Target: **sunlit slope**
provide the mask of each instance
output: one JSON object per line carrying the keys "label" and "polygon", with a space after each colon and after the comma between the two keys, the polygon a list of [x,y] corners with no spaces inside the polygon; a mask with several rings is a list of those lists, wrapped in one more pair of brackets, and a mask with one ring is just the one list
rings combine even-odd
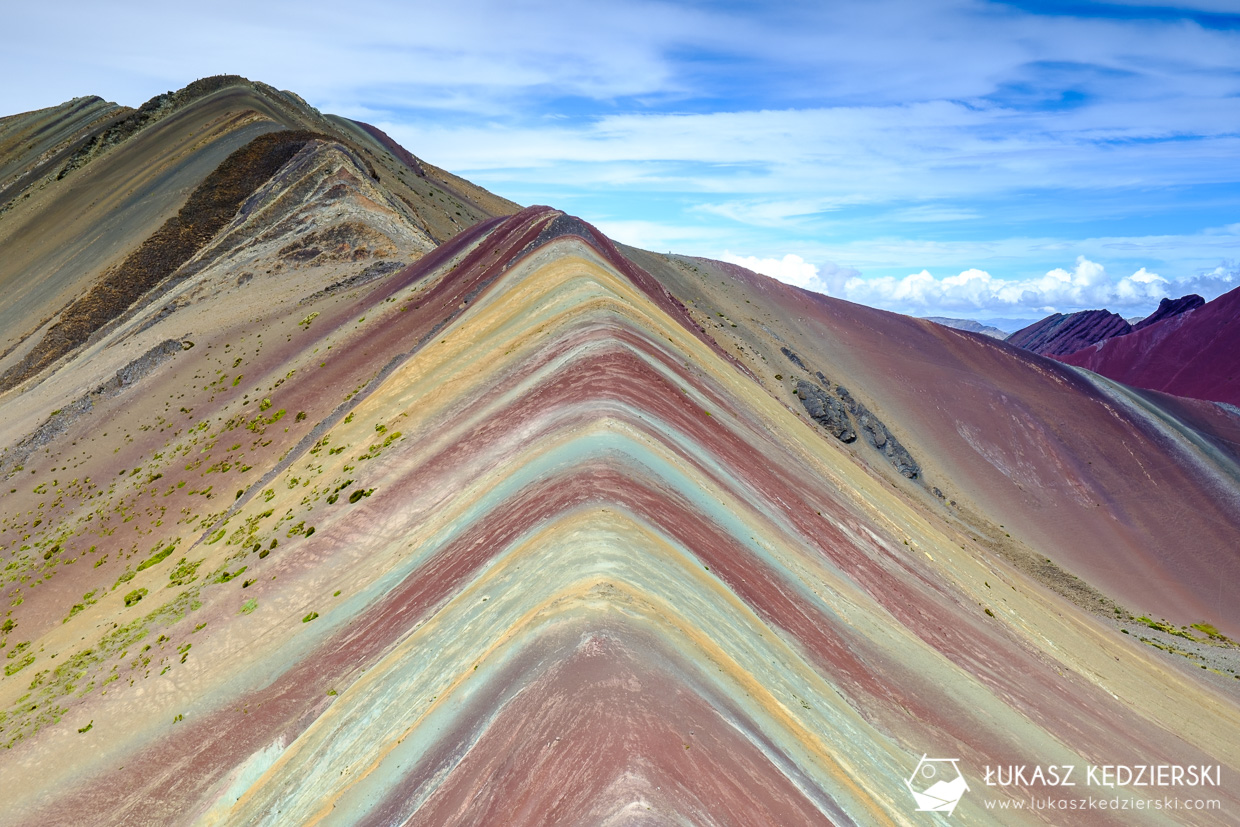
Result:
{"label": "sunlit slope", "polygon": [[417,159],[349,121],[324,116],[295,95],[235,76],[218,76],[152,99],[138,111],[83,98],[51,109],[0,120],[0,250],[0,295],[0,374],[16,362],[43,337],[71,302],[127,257],[179,210],[191,193],[224,159],[262,133],[285,129],[309,131],[337,141],[355,155],[358,167],[385,195],[405,222],[436,244],[485,217],[516,211],[517,206],[458,179],[427,174]]}
{"label": "sunlit slope", "polygon": [[[687,304],[699,325],[810,426],[899,487],[937,520],[946,520],[1043,583],[1093,611],[1127,621],[1167,619],[1175,629],[1203,623],[1240,638],[1240,556],[1236,552],[1240,520],[1240,417],[1214,404],[1132,390],[1016,348],[923,321],[810,293],[729,264],[629,250],[629,254]],[[811,419],[797,392],[799,380],[821,386],[835,398],[840,387],[865,404],[918,463],[922,472],[912,481],[895,471],[890,461],[859,438],[845,447]]]}
{"label": "sunlit slope", "polygon": [[[194,340],[42,444],[8,481],[3,541],[14,565],[5,588],[16,623],[6,641],[32,641],[11,663],[30,662],[0,682],[8,820],[18,823],[618,823],[921,824],[903,782],[923,754],[958,756],[966,766],[1114,761],[1240,765],[1237,707],[1050,594],[811,427],[696,324],[680,303],[587,226],[542,207],[482,223],[383,279],[319,295],[287,273],[254,302],[207,266],[198,277],[204,306],[116,330],[114,346],[144,353],[202,312]],[[994,823],[979,795],[963,799],[953,818],[965,823]],[[1144,824],[1141,812],[1091,823]]]}

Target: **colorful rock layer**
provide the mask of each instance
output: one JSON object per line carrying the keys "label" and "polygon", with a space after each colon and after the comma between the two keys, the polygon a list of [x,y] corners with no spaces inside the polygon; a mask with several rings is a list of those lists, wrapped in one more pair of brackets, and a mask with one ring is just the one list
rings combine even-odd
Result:
{"label": "colorful rock layer", "polygon": [[[985,768],[1014,765],[1193,764],[1221,767],[1224,818],[1240,818],[1240,710],[1226,642],[1237,616],[1224,610],[1199,636],[1207,666],[1136,640],[1157,632],[1105,595],[1168,592],[1173,610],[1207,612],[1201,564],[1130,535],[1096,588],[1054,582],[1063,566],[1107,566],[1088,540],[1133,534],[1114,515],[1136,512],[1147,490],[1121,482],[1130,462],[1167,485],[1154,517],[1202,496],[1192,527],[1211,554],[1237,533],[1233,455],[1211,446],[1227,421],[1188,405],[1175,424],[1070,369],[928,323],[812,297],[714,262],[620,250],[585,222],[540,206],[483,220],[430,250],[341,145],[310,142],[154,300],[142,300],[51,372],[1,396],[8,429],[2,543],[9,560],[6,678],[0,684],[4,822],[13,824],[926,824],[907,783],[924,756],[956,758],[969,787],[951,815],[964,823],[1057,823],[1059,813],[991,808],[1054,792],[1045,783],[1017,789],[985,784]],[[326,204],[381,228],[396,258],[419,259],[396,269],[326,256],[322,240],[342,219]],[[813,423],[792,390],[809,382],[839,400],[858,438],[845,444]],[[1093,811],[1074,823],[1218,823],[1218,812]],[[1097,425],[1098,470],[1070,431]],[[1128,787],[1110,796],[1160,799],[1165,791]],[[1162,578],[1161,587],[1132,585],[1132,567]],[[1215,579],[1231,588],[1235,560],[1215,566]],[[901,456],[917,458],[919,474],[900,473]]]}

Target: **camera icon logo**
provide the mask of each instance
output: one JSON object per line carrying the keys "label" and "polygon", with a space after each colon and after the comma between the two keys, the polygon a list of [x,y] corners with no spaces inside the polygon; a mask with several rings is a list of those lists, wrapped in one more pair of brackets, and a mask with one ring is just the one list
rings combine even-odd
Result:
{"label": "camera icon logo", "polygon": [[918,804],[917,811],[944,812],[950,816],[963,795],[969,788],[958,766],[958,758],[929,758],[924,753],[911,776],[904,782]]}

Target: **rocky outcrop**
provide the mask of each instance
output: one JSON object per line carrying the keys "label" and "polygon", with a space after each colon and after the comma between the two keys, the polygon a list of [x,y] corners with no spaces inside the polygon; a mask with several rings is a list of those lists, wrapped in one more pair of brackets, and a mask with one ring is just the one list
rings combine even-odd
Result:
{"label": "rocky outcrop", "polygon": [[1073,353],[1083,348],[1109,338],[1127,334],[1133,327],[1119,315],[1106,310],[1089,310],[1065,315],[1057,313],[1014,333],[1006,339],[1008,343],[1045,356],[1061,356]]}
{"label": "rocky outcrop", "polygon": [[1132,330],[1137,331],[1148,327],[1167,318],[1170,318],[1201,306],[1205,303],[1204,299],[1196,294],[1189,294],[1177,299],[1163,298],[1155,312],[1134,325]]}
{"label": "rocky outcrop", "polygon": [[[868,445],[876,450],[902,475],[911,480],[921,476],[921,468],[904,446],[892,435],[884,423],[861,403],[854,399],[846,388],[836,385],[834,397],[810,381],[798,380],[796,394],[812,419],[843,443],[851,443],[856,440],[859,430]],[[819,371],[817,375],[828,388],[830,384]]]}
{"label": "rocky outcrop", "polygon": [[786,347],[781,347],[780,349],[784,356],[796,366],[804,370],[809,370],[797,354]]}
{"label": "rocky outcrop", "polygon": [[846,407],[841,400],[828,394],[812,383],[801,379],[797,386],[797,394],[807,412],[813,420],[822,426],[837,439],[845,443],[850,443],[856,440],[856,433],[849,418]]}
{"label": "rocky outcrop", "polygon": [[900,474],[910,479],[918,479],[921,474],[921,468],[904,446],[891,434],[886,425],[861,403],[852,398],[847,389],[842,386],[837,386],[836,393],[850,412],[855,418],[857,425],[867,444],[881,453]]}

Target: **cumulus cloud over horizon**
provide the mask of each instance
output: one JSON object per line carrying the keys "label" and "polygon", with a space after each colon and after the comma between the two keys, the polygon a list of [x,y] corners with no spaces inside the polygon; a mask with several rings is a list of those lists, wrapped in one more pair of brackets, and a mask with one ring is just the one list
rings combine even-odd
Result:
{"label": "cumulus cloud over horizon", "polygon": [[956,275],[937,278],[926,270],[903,277],[850,278],[844,286],[848,299],[868,304],[905,307],[913,310],[994,311],[1031,310],[1043,312],[1112,306],[1120,308],[1145,307],[1168,295],[1170,281],[1142,267],[1127,277],[1116,278],[1107,273],[1104,266],[1079,255],[1072,270],[1056,268],[1039,277],[1027,279],[1006,279],[993,276],[985,270],[970,268]]}
{"label": "cumulus cloud over horizon", "polygon": [[1142,267],[1122,278],[1108,273],[1104,265],[1079,255],[1072,269],[1055,268],[1036,278],[1010,279],[996,277],[985,270],[971,267],[955,275],[936,277],[927,269],[903,277],[885,276],[865,278],[860,271],[828,262],[818,266],[793,253],[776,257],[740,256],[725,250],[722,259],[793,285],[862,304],[919,315],[935,312],[1025,314],[1042,314],[1104,308],[1119,312],[1150,311],[1162,298],[1198,293],[1208,301],[1240,285],[1240,269],[1232,261],[1188,278],[1172,281]]}

